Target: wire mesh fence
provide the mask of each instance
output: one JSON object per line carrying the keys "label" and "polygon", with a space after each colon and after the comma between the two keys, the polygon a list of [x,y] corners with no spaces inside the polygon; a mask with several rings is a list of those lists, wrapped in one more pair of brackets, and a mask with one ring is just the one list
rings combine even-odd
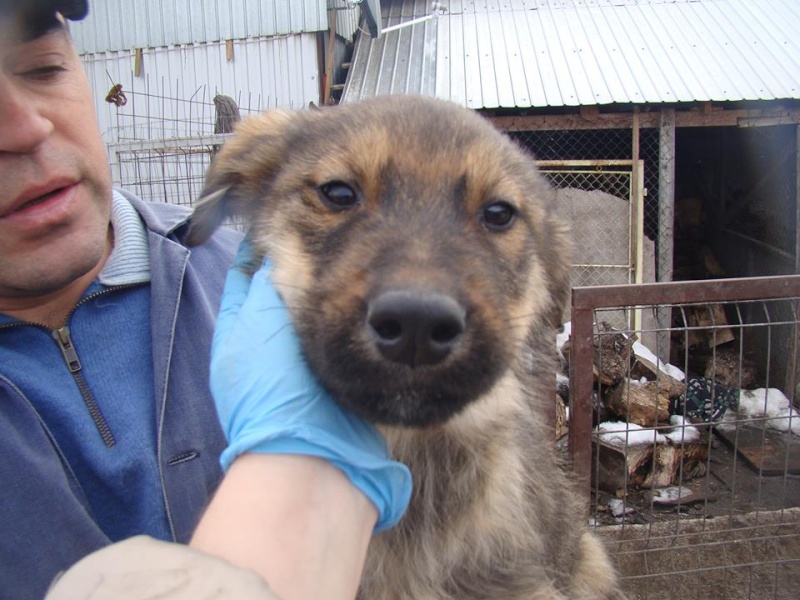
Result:
{"label": "wire mesh fence", "polygon": [[[590,515],[597,531],[608,541],[630,598],[656,599],[787,599],[800,597],[800,583],[795,576],[800,565],[800,421],[798,385],[800,326],[800,276],[580,289],[573,292],[572,338],[562,348],[571,375],[568,398],[571,417],[568,442],[577,472],[591,490]],[[668,312],[671,321],[657,330],[618,327],[609,323],[620,312]],[[659,360],[659,341],[669,338],[670,360]]]}
{"label": "wire mesh fence", "polygon": [[115,184],[136,194],[144,200],[190,206],[199,196],[202,190],[206,172],[214,155],[229,136],[235,123],[242,118],[259,112],[258,99],[240,96],[236,99],[218,93],[212,97],[204,86],[187,99],[149,93],[127,92],[123,103],[115,113],[115,124],[107,134],[112,140],[108,145],[113,179]]}

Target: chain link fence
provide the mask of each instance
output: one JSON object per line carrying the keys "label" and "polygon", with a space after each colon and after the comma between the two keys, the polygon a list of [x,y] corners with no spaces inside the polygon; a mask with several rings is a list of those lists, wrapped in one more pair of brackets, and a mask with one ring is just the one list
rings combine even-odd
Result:
{"label": "chain link fence", "polygon": [[245,97],[235,99],[220,95],[211,96],[205,86],[188,99],[170,97],[154,93],[126,92],[125,101],[116,111],[114,128],[107,135],[112,141],[107,144],[114,184],[148,201],[191,206],[202,192],[206,172],[214,155],[229,136],[234,122],[245,116],[259,113],[259,108],[251,106],[253,99]]}

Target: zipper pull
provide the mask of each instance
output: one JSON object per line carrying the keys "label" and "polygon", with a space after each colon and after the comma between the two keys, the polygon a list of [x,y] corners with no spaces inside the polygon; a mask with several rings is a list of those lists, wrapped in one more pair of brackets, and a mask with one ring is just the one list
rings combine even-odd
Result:
{"label": "zipper pull", "polygon": [[75,373],[81,370],[81,365],[76,351],[72,343],[68,326],[64,326],[52,331],[52,335],[59,345],[66,363],[71,373]]}

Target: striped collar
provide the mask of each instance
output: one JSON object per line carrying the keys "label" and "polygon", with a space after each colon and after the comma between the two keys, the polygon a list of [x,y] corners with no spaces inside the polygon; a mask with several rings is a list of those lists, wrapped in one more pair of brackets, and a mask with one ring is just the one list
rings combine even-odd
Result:
{"label": "striped collar", "polygon": [[114,246],[108,259],[98,276],[99,282],[106,286],[132,284],[149,282],[151,277],[150,264],[149,244],[146,229],[138,213],[128,200],[116,190],[113,190],[111,221],[114,232]]}

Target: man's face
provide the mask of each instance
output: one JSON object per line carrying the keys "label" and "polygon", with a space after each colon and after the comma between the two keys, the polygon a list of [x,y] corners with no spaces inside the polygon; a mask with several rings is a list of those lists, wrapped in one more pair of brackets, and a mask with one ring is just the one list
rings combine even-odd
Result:
{"label": "man's face", "polygon": [[83,68],[66,31],[57,29],[31,41],[21,41],[14,23],[0,16],[0,313],[3,309],[3,299],[33,297],[56,292],[97,267],[106,255],[110,217],[111,183],[107,158],[96,120],[91,94]]}

